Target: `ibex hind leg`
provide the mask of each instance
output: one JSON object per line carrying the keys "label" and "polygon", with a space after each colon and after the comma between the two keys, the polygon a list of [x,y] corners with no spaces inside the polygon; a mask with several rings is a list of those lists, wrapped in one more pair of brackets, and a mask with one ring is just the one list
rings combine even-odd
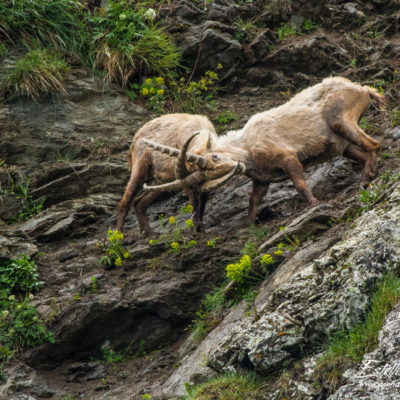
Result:
{"label": "ibex hind leg", "polygon": [[361,187],[367,187],[370,182],[372,178],[375,174],[376,170],[377,155],[376,152],[368,152],[364,151],[360,148],[350,143],[345,150],[343,155],[348,158],[356,161],[360,163],[363,168],[361,174]]}
{"label": "ibex hind leg", "polygon": [[358,126],[356,122],[350,122],[343,119],[338,119],[331,124],[331,125],[334,132],[350,142],[366,151],[378,151],[381,147],[380,143],[373,139],[369,136]]}

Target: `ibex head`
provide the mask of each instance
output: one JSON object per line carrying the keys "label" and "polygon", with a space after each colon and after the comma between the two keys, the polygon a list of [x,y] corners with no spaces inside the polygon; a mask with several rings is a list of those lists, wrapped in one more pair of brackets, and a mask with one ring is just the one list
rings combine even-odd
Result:
{"label": "ibex head", "polygon": [[[206,148],[202,151],[209,151],[201,155],[196,154],[187,151],[191,141],[196,136],[201,132],[195,132],[185,143],[181,150],[156,143],[143,138],[144,143],[155,150],[177,158],[175,174],[177,179],[175,181],[160,185],[150,186],[144,185],[144,190],[161,191],[175,191],[183,189],[185,187],[190,187],[197,186],[201,192],[209,192],[214,190],[222,185],[236,173],[245,173],[246,168],[244,164],[234,160],[220,152],[218,153],[210,152],[212,148],[212,143],[208,139]],[[186,163],[189,163],[197,167],[195,172],[190,173],[187,169]]]}

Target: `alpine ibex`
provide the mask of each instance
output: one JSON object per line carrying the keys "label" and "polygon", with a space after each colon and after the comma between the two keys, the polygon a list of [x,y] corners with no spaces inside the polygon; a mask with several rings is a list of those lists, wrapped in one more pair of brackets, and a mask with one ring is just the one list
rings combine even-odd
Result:
{"label": "alpine ibex", "polygon": [[[142,233],[147,234],[151,232],[146,212],[147,208],[159,196],[159,192],[145,192],[140,196],[135,198],[144,183],[153,179],[157,183],[170,182],[177,179],[178,184],[168,186],[169,191],[184,189],[194,209],[194,220],[197,230],[200,226],[208,193],[221,185],[235,173],[239,167],[238,163],[233,161],[229,157],[225,161],[219,158],[218,163],[198,154],[212,152],[212,145],[217,139],[214,127],[207,117],[199,115],[179,114],[167,114],[149,122],[139,129],[134,138],[127,156],[129,166],[131,170],[131,176],[120,204],[116,229],[122,231],[126,216],[133,200],[136,216]],[[186,158],[178,157],[178,163],[168,155],[178,155],[181,148]],[[167,154],[161,154],[149,147],[146,143],[153,143],[154,141],[164,146],[155,145],[155,149]],[[206,181],[201,192],[197,192],[195,188],[197,183]]]}
{"label": "alpine ibex", "polygon": [[[361,185],[366,186],[374,174],[377,158],[377,152],[381,147],[379,143],[367,135],[358,125],[361,115],[368,109],[371,97],[376,100],[381,110],[384,105],[384,98],[376,89],[354,83],[347,79],[338,77],[324,79],[321,83],[303,90],[284,105],[253,115],[241,130],[231,132],[217,139],[212,152],[208,151],[201,155],[215,162],[222,157],[226,163],[227,158],[243,163],[245,167],[240,169],[253,179],[253,188],[250,199],[248,219],[251,223],[255,222],[259,203],[267,191],[270,183],[288,178],[292,180],[296,189],[310,203],[316,203],[317,199],[313,195],[305,182],[303,167],[328,160],[335,156],[343,155],[360,163],[363,167],[361,174]],[[168,190],[169,185],[180,188],[176,181],[162,186],[149,188],[154,191]]]}

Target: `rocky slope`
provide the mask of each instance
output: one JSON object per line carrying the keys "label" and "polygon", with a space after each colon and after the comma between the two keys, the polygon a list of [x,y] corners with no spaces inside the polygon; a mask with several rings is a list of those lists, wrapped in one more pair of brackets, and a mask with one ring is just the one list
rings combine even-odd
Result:
{"label": "rocky slope", "polygon": [[[117,206],[130,173],[124,158],[136,129],[155,115],[143,106],[132,102],[115,87],[102,87],[87,71],[75,70],[67,84],[67,98],[43,98],[37,103],[24,99],[0,105],[0,161],[0,184],[3,189],[11,187],[12,181],[30,179],[29,188],[34,200],[44,198],[44,211],[30,220],[7,226],[6,222],[21,210],[21,201],[10,195],[1,193],[0,224],[0,260],[26,254],[34,257],[45,285],[33,301],[55,335],[56,343],[27,350],[15,362],[3,367],[7,382],[0,382],[0,398],[12,400],[73,397],[89,399],[139,399],[146,392],[154,399],[171,399],[185,392],[184,382],[197,383],[220,372],[254,370],[267,377],[298,361],[301,371],[284,388],[275,377],[266,379],[267,398],[328,399],[328,389],[314,387],[312,374],[316,359],[322,354],[328,337],[339,329],[350,328],[363,320],[378,278],[390,271],[399,272],[400,183],[398,178],[399,128],[390,126],[389,116],[372,108],[366,116],[370,132],[382,142],[385,156],[380,160],[378,175],[390,168],[394,171],[376,203],[358,219],[347,218],[361,206],[358,200],[359,166],[341,157],[307,171],[307,182],[322,204],[308,208],[289,182],[272,185],[260,208],[260,223],[269,227],[271,234],[264,240],[263,251],[274,248],[284,237],[278,227],[287,226],[285,234],[299,236],[300,248],[287,254],[276,270],[260,286],[252,308],[244,301],[228,310],[214,330],[199,344],[187,330],[205,294],[225,280],[225,266],[238,259],[246,240],[256,240],[244,223],[251,184],[246,178],[236,178],[213,195],[206,208],[205,232],[194,236],[199,244],[181,255],[167,255],[138,236],[135,216],[127,220],[125,244],[133,256],[122,267],[107,271],[97,261],[103,255],[97,244],[115,223]],[[382,88],[388,97],[390,109],[397,106],[400,39],[398,30],[399,6],[395,1],[346,2],[295,2],[284,15],[258,1],[235,3],[225,0],[208,3],[183,1],[159,8],[183,51],[184,57],[200,74],[220,62],[225,66],[218,103],[220,113],[228,108],[237,113],[239,127],[250,115],[286,101],[290,94],[333,73]],[[388,373],[377,374],[372,382],[354,377],[370,375],[371,359],[382,369],[396,366],[398,351],[397,306],[388,317],[380,337],[379,348],[365,357],[356,374],[349,370],[333,399],[396,398],[399,388],[388,384]],[[174,215],[187,200],[180,194],[164,198],[149,209],[152,227],[159,233],[158,215]],[[306,19],[314,20],[317,29],[279,41],[277,28],[287,21],[299,30]],[[255,36],[241,42],[237,38],[236,20],[255,18],[260,26]],[[105,347],[127,355],[123,362],[113,365],[100,362]],[[206,247],[207,240],[218,237],[216,248]],[[2,65],[13,60],[0,58]],[[96,276],[95,291],[91,284]]]}

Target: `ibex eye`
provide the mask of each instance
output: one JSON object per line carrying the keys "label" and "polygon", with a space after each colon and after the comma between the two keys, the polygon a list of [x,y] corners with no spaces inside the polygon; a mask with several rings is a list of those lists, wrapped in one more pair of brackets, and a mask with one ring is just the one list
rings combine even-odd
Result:
{"label": "ibex eye", "polygon": [[217,161],[218,160],[218,156],[215,154],[213,154],[212,157],[214,161]]}

